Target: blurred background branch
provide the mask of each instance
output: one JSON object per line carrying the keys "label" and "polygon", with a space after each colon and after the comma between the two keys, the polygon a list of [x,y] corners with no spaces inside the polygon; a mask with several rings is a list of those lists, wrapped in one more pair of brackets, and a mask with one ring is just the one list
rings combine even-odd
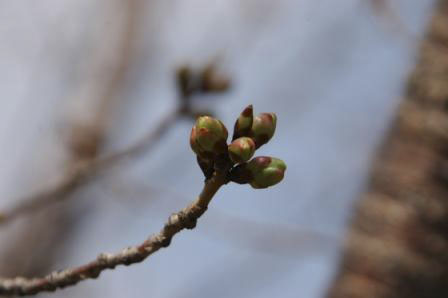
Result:
{"label": "blurred background branch", "polygon": [[10,210],[0,213],[0,225],[5,224],[17,217],[31,212],[35,212],[42,208],[70,197],[69,195],[100,172],[121,161],[136,157],[143,152],[147,153],[180,118],[187,117],[194,119],[198,115],[212,115],[210,111],[199,110],[191,105],[191,97],[197,94],[223,92],[230,88],[230,80],[217,73],[215,64],[210,64],[198,71],[193,70],[187,66],[181,66],[177,72],[177,81],[180,97],[178,107],[166,115],[144,136],[137,142],[120,151],[97,157],[100,140],[105,137],[98,134],[105,119],[103,108],[93,129],[76,127],[71,145],[74,158],[63,180],[55,186],[29,197],[18,200],[21,202]]}

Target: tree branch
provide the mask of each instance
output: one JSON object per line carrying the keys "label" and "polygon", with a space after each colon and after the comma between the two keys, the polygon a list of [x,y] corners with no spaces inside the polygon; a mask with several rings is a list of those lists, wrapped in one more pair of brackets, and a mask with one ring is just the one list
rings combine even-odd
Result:
{"label": "tree branch", "polygon": [[101,272],[107,269],[113,269],[119,265],[129,265],[141,262],[149,256],[161,248],[169,246],[172,239],[177,233],[184,229],[193,229],[196,225],[197,220],[207,209],[210,202],[220,187],[228,182],[225,174],[215,172],[214,176],[210,179],[206,181],[202,191],[196,200],[188,206],[180,211],[171,215],[161,231],[157,234],[153,235],[141,244],[136,246],[126,248],[116,254],[102,253],[93,261],[81,266],[61,271],[55,271],[42,278],[29,278],[18,277],[10,279],[0,279],[0,295],[32,295],[46,291],[51,291],[68,286],[74,285],[83,280],[97,278]]}

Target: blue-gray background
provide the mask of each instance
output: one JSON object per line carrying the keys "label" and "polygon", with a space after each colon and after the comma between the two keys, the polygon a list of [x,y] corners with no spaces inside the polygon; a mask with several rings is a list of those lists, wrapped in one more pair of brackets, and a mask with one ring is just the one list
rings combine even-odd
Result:
{"label": "blue-gray background", "polygon": [[[407,75],[414,65],[420,37],[425,28],[434,0],[391,0],[391,11],[378,11],[368,0],[248,0],[218,0],[158,1],[143,1],[140,14],[137,49],[118,97],[119,107],[109,128],[106,151],[113,151],[135,142],[177,104],[172,74],[175,67],[186,62],[198,66],[216,58],[224,72],[232,75],[234,87],[230,93],[197,102],[216,111],[220,118],[230,127],[243,107],[252,102],[257,112],[274,111],[279,117],[275,139],[260,150],[260,154],[280,157],[287,162],[288,168],[284,181],[276,187],[255,191],[246,186],[228,185],[220,191],[195,230],[181,233],[170,246],[141,264],[104,273],[99,280],[84,282],[75,287],[50,295],[59,297],[322,297],[336,269],[345,227],[350,216],[352,205],[365,183],[372,154],[384,135],[402,93]],[[52,0],[30,1],[12,1],[0,0],[0,188],[0,208],[9,208],[21,197],[56,183],[67,158],[67,154],[61,141],[70,121],[89,116],[89,99],[94,98],[108,67],[94,74],[90,69],[114,59],[113,47],[119,34],[123,1]],[[112,252],[141,241],[159,229],[169,214],[185,206],[201,190],[202,178],[188,144],[191,123],[185,120],[176,124],[153,151],[110,172],[78,194],[79,205],[75,212],[80,217],[51,266],[57,269],[86,262],[101,252]],[[18,230],[27,229],[38,234],[46,233],[20,220],[0,231],[0,244],[12,243]],[[37,254],[34,260],[47,257]]]}

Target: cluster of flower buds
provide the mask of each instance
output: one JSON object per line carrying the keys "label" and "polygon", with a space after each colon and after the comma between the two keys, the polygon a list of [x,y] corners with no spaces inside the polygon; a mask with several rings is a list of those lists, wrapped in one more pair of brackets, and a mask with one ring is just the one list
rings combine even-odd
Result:
{"label": "cluster of flower buds", "polygon": [[[222,122],[209,116],[202,116],[198,118],[191,132],[190,139],[190,144],[192,149],[197,155],[198,163],[205,174],[206,178],[210,178],[215,170],[220,170],[224,169],[228,170],[228,176],[230,181],[242,184],[249,184],[256,189],[269,187],[278,183],[283,179],[286,168],[285,162],[277,158],[262,156],[251,159],[258,148],[268,142],[273,136],[275,132],[277,119],[275,113],[262,113],[255,117],[253,115],[253,107],[250,105],[244,109],[238,118],[235,124],[234,131],[231,144],[227,145],[228,131]],[[221,167],[224,163],[228,166]]]}

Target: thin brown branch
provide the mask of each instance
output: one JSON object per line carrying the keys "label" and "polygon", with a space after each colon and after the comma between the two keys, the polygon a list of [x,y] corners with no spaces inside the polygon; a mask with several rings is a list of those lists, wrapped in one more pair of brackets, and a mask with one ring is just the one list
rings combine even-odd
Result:
{"label": "thin brown branch", "polygon": [[[213,218],[213,222],[201,229],[200,233],[213,240],[218,240],[235,247],[263,253],[281,256],[294,257],[313,254],[319,254],[323,251],[334,249],[337,238],[327,233],[323,233],[315,229],[299,227],[292,225],[259,221],[229,214],[215,209],[208,211],[209,216]],[[121,180],[116,177],[103,186],[106,196],[130,198],[135,196],[139,201],[139,207],[148,209],[155,214],[160,211],[156,208],[149,209],[147,204],[152,204],[145,197],[146,194],[163,194],[164,198],[162,207],[165,209],[175,208],[176,204],[180,202],[188,202],[188,198],[183,195],[166,188],[152,185],[138,181]]]}
{"label": "thin brown branch", "polygon": [[0,295],[32,295],[46,291],[51,291],[68,286],[74,285],[83,280],[97,278],[101,272],[107,269],[113,269],[119,265],[129,265],[142,262],[149,256],[161,248],[169,246],[173,237],[179,232],[184,229],[193,229],[196,225],[197,220],[207,209],[210,202],[221,186],[228,183],[224,173],[216,173],[213,177],[206,181],[202,191],[196,200],[188,206],[180,211],[171,215],[161,231],[150,237],[140,245],[126,248],[116,254],[102,253],[93,261],[81,266],[61,271],[55,271],[42,278],[29,278],[18,277],[10,279],[0,279]]}
{"label": "thin brown branch", "polygon": [[54,186],[28,198],[20,199],[21,202],[8,211],[0,212],[0,226],[8,223],[19,216],[36,211],[50,204],[60,201],[69,197],[68,194],[72,193],[76,188],[101,171],[127,158],[135,157],[141,153],[150,150],[175,122],[180,115],[179,109],[169,113],[158,123],[157,127],[146,135],[139,141],[120,151],[95,159],[77,163],[71,169],[69,173],[62,182]]}

